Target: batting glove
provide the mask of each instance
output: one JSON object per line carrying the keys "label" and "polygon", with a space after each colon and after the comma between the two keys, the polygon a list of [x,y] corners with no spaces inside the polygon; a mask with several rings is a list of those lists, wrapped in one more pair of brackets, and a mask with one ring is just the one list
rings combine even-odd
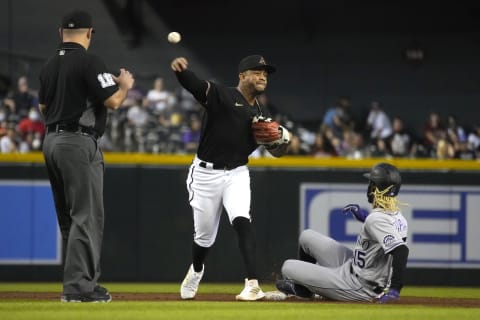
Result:
{"label": "batting glove", "polygon": [[343,208],[342,212],[346,215],[350,213],[351,214],[359,221],[363,223],[368,215],[369,213],[367,210],[363,209],[360,208],[359,205],[355,204],[348,204]]}
{"label": "batting glove", "polygon": [[399,291],[396,289],[390,289],[387,293],[382,296],[378,301],[378,303],[388,303],[396,301],[399,299],[400,295]]}

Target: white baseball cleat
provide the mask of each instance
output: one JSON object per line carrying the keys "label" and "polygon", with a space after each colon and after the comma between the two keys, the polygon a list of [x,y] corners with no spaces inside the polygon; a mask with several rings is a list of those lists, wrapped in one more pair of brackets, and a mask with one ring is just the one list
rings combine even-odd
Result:
{"label": "white baseball cleat", "polygon": [[240,294],[236,296],[236,300],[245,301],[254,301],[262,299],[265,297],[265,293],[263,292],[259,286],[258,281],[259,280],[253,279],[249,280],[245,278],[245,286],[241,293]]}
{"label": "white baseball cleat", "polygon": [[270,301],[282,301],[287,299],[287,295],[285,293],[278,291],[268,291],[264,293],[266,294],[265,295],[264,299]]}
{"label": "white baseball cleat", "polygon": [[199,284],[203,276],[204,272],[204,265],[201,272],[195,272],[192,264],[189,268],[187,274],[184,279],[181,285],[180,292],[181,298],[184,299],[193,299],[195,296],[198,289]]}

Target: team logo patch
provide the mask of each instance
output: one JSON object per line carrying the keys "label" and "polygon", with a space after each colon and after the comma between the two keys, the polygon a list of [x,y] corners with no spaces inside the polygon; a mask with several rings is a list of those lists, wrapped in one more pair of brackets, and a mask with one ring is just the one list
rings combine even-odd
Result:
{"label": "team logo patch", "polygon": [[364,240],[361,245],[361,246],[363,250],[367,250],[369,247],[369,242],[368,240]]}
{"label": "team logo patch", "polygon": [[387,246],[391,244],[395,241],[395,237],[394,236],[389,234],[390,235],[386,235],[383,239],[383,244]]}

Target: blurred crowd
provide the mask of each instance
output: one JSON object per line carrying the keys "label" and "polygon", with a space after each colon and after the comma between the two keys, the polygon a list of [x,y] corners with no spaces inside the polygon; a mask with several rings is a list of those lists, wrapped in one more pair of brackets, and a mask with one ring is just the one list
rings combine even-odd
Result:
{"label": "blurred crowd", "polygon": [[[480,148],[480,125],[468,128],[457,122],[455,114],[443,115],[432,111],[424,115],[425,119],[423,127],[412,131],[403,119],[389,114],[379,101],[372,101],[366,114],[362,117],[354,114],[350,97],[340,97],[336,103],[319,116],[318,124],[307,126],[290,118],[287,114],[282,114],[268,99],[266,95],[259,96],[262,104],[267,105],[275,119],[293,133],[288,154],[299,156],[330,157],[339,156],[357,159],[369,157],[397,157],[451,159],[477,159]],[[131,90],[122,107],[115,111],[110,111],[107,129],[100,141],[103,151],[154,153],[187,154],[195,153],[199,141],[203,109],[186,90],[180,87],[172,90],[165,88],[163,79],[159,77],[153,80],[151,87],[147,89],[136,87]],[[30,87],[27,78],[23,76],[17,79],[16,85],[0,92],[0,153],[40,151],[45,133],[45,129],[42,117],[38,110],[38,92]],[[270,156],[261,146],[253,153],[252,157]]]}
{"label": "blurred crowd", "polygon": [[347,97],[341,97],[334,106],[326,110],[321,123],[316,131],[309,131],[299,126],[293,126],[294,135],[290,148],[290,154],[311,155],[316,157],[339,156],[356,159],[371,157],[378,157],[389,158],[396,157],[407,158],[468,159],[477,159],[480,148],[480,126],[465,128],[457,122],[457,117],[453,114],[446,115],[444,119],[438,112],[431,112],[425,115],[425,120],[423,126],[414,130],[409,129],[403,118],[396,116],[391,117],[378,101],[372,101],[364,118],[355,118],[352,114],[351,100]]}

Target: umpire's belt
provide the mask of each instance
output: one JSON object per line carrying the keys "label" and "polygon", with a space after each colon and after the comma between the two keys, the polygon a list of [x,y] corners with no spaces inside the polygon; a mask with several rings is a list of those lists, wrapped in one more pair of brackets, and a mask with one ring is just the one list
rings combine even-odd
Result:
{"label": "umpire's belt", "polygon": [[367,286],[365,287],[370,287],[374,293],[379,294],[383,292],[385,288],[381,286],[377,283],[373,281],[368,280],[361,277],[357,274],[355,273],[352,265],[350,265],[350,273],[356,277],[362,285]]}
{"label": "umpire's belt", "polygon": [[96,139],[100,138],[99,137],[98,133],[92,128],[77,124],[52,124],[47,126],[47,133],[51,133],[53,132],[60,133],[64,131],[69,132],[77,133],[81,133],[90,135]]}

